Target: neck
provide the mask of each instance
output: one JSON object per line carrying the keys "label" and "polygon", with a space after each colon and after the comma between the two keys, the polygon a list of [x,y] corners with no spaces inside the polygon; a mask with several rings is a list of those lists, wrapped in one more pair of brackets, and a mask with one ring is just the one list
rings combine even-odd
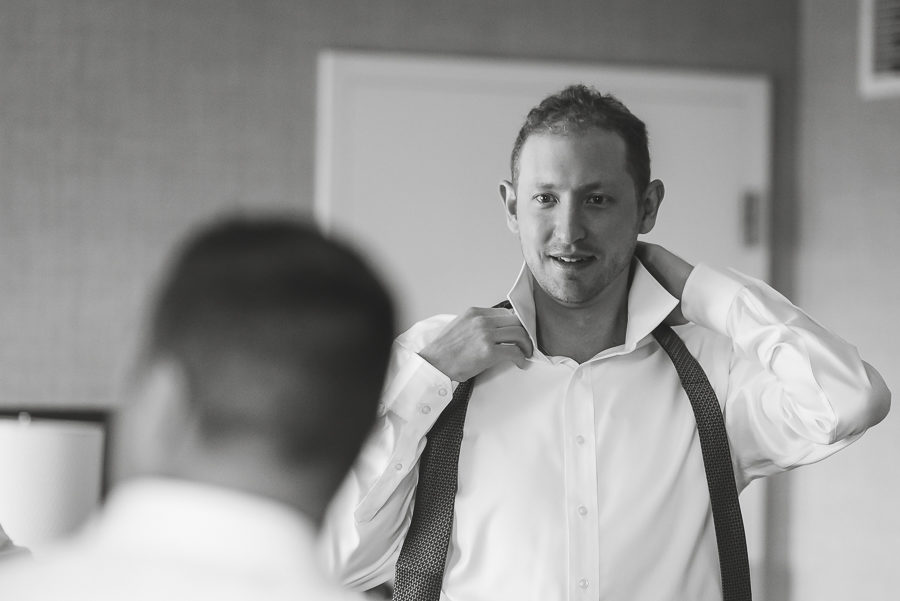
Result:
{"label": "neck", "polygon": [[537,341],[540,349],[545,355],[569,357],[582,364],[604,350],[624,344],[627,329],[628,299],[631,277],[631,269],[626,269],[588,304],[576,306],[565,306],[550,297],[534,282],[534,298],[536,317]]}
{"label": "neck", "polygon": [[194,447],[190,453],[184,453],[179,456],[177,463],[170,464],[164,475],[225,487],[272,499],[294,508],[318,525],[321,521],[331,494],[340,482],[340,472],[333,466],[321,462],[304,465],[288,465],[278,458],[267,445],[243,441],[214,447]]}

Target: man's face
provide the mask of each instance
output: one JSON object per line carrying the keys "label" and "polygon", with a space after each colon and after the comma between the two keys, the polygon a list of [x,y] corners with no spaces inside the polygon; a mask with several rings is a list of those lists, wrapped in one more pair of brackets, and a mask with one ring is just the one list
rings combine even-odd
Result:
{"label": "man's face", "polygon": [[617,278],[626,278],[638,235],[652,230],[662,191],[661,182],[653,182],[643,196],[638,197],[633,181],[626,167],[626,146],[619,134],[597,129],[569,135],[533,134],[526,141],[520,153],[518,183],[515,190],[508,181],[500,185],[506,206],[508,226],[519,237],[525,261],[538,285],[553,300],[568,307],[590,306]]}

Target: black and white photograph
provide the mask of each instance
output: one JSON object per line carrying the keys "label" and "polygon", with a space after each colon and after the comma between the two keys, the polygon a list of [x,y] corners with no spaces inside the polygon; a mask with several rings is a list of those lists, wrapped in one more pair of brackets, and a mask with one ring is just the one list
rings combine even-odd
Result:
{"label": "black and white photograph", "polygon": [[631,0],[1,0],[0,28],[0,594],[4,601],[823,601],[900,600],[900,423],[890,405],[900,374],[900,15],[899,0]]}

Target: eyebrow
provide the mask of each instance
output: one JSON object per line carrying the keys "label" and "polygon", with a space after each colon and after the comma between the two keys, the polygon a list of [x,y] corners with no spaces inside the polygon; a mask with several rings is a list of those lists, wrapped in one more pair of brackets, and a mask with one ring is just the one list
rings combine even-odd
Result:
{"label": "eyebrow", "polygon": [[[603,189],[604,185],[602,181],[596,181],[594,182],[590,182],[576,188],[575,192],[584,192],[590,190]],[[557,184],[545,182],[538,182],[534,184],[535,189],[544,190],[552,190],[558,188]]]}

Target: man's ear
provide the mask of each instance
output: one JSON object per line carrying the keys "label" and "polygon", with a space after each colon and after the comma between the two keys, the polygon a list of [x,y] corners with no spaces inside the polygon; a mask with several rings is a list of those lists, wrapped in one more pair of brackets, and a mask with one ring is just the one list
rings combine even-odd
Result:
{"label": "man's ear", "polygon": [[125,403],[118,412],[115,433],[116,444],[117,478],[145,474],[167,474],[181,448],[192,419],[183,369],[175,362],[167,360],[152,360],[151,364],[146,365],[133,383]]}
{"label": "man's ear", "polygon": [[639,233],[644,234],[649,233],[654,227],[660,205],[663,199],[665,191],[664,186],[662,181],[657,179],[650,182],[645,191],[639,203]]}
{"label": "man's ear", "polygon": [[510,180],[501,180],[499,187],[500,196],[506,212],[507,224],[508,229],[512,232],[518,234],[519,230],[517,218],[517,198],[515,188]]}

